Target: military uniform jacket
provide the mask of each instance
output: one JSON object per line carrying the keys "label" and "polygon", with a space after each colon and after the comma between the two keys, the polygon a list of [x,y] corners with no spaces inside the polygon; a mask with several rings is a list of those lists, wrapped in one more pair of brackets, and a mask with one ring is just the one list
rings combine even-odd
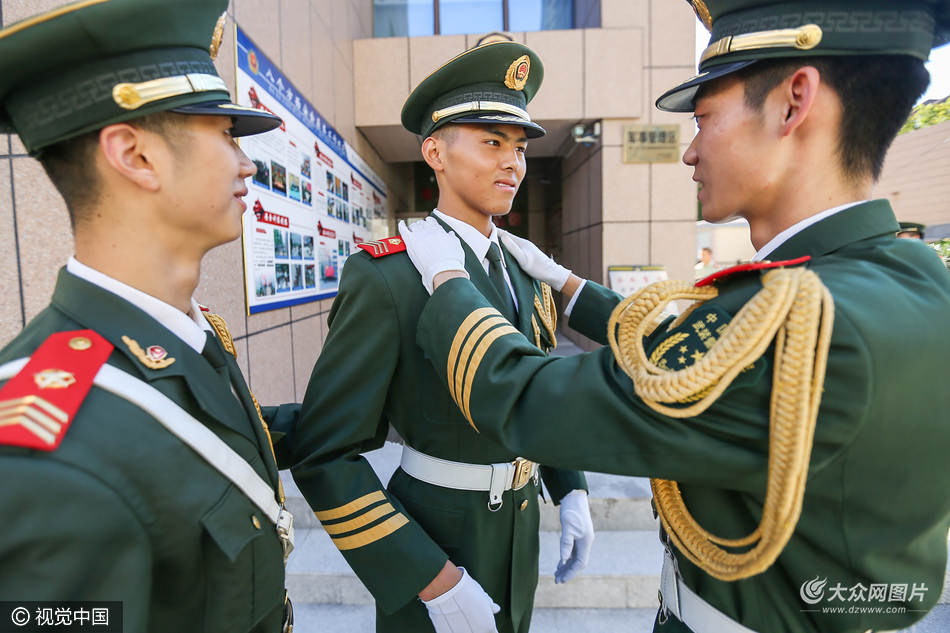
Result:
{"label": "military uniform jacket", "polygon": [[[925,243],[894,238],[898,226],[887,201],[872,201],[840,212],[794,235],[770,256],[775,261],[811,256],[806,264],[830,290],[835,304],[835,320],[801,516],[794,533],[776,562],[761,574],[731,583],[716,580],[678,554],[684,582],[714,607],[753,630],[767,632],[850,632],[899,629],[911,625],[938,601],[943,583],[950,521],[950,433],[946,362],[950,355],[950,275]],[[482,434],[527,457],[570,468],[679,481],[687,509],[703,528],[719,537],[744,538],[759,524],[765,493],[773,349],[769,348],[704,414],[679,420],[658,414],[636,396],[630,379],[618,366],[609,347],[565,359],[543,358],[519,335],[503,335],[481,349],[481,358],[459,359],[474,376],[471,398],[472,418]],[[661,325],[645,343],[646,353],[674,369],[695,361],[692,357],[762,286],[759,272],[724,277],[718,294],[671,332]],[[453,342],[472,327],[465,319],[488,304],[465,279],[440,285],[421,316],[418,339],[444,380]],[[606,320],[621,297],[588,281],[572,312],[570,326],[601,343],[607,343]],[[804,582],[827,580],[820,603],[808,604],[800,597]],[[887,585],[887,598],[870,600],[872,585]],[[857,608],[853,613],[823,613],[827,607]],[[670,621],[660,631],[683,630]],[[876,607],[900,612],[872,613]]]}
{"label": "military uniform jacket", "polygon": [[[5,600],[87,600],[124,602],[124,631],[280,632],[284,598],[284,567],[280,541],[265,515],[226,478],[147,413],[121,397],[93,386],[77,411],[59,447],[52,452],[0,445],[0,478],[5,486],[0,501],[0,595]],[[93,330],[115,346],[107,363],[148,383],[195,417],[250,463],[259,476],[278,490],[277,466],[249,392],[234,358],[214,341],[227,366],[239,402],[228,383],[205,358],[146,313],[124,299],[62,269],[51,302],[0,354],[0,364],[28,357],[54,332]],[[164,369],[148,369],[122,340],[123,334],[142,346],[161,345],[175,361]],[[276,438],[292,426],[297,406],[265,409]]]}
{"label": "military uniform jacket", "polygon": [[[468,492],[439,487],[415,480],[398,468],[386,490],[361,452],[382,447],[390,422],[409,446],[427,455],[456,462],[486,464],[513,461],[519,455],[476,431],[458,408],[416,342],[417,321],[429,297],[405,252],[375,258],[362,251],[348,258],[329,317],[329,333],[308,385],[295,440],[294,479],[346,560],[378,602],[377,630],[427,631],[431,626],[424,607],[415,597],[440,573],[447,558],[468,570],[503,609],[496,617],[501,631],[518,630],[522,619],[527,624],[538,576],[538,487],[532,482],[520,490],[505,492],[500,511],[488,511],[488,492]],[[535,299],[542,296],[539,283],[525,275],[506,253],[510,279],[519,300],[519,329],[536,341],[531,320],[542,323]],[[542,479],[556,501],[574,489],[587,489],[583,473],[542,467]],[[475,284],[493,303],[502,301],[477,258],[466,245],[466,266]],[[541,331],[541,345],[551,345],[547,332]]]}

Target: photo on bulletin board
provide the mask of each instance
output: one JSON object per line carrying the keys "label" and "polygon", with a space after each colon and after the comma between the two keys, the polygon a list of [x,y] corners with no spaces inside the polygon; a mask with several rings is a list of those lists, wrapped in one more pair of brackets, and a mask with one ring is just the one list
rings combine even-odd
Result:
{"label": "photo on bulletin board", "polygon": [[[629,265],[627,266],[608,266],[608,273],[609,284],[611,289],[625,297],[629,297],[639,290],[659,281],[666,281],[668,277],[664,266],[654,265]],[[675,302],[670,302],[665,309],[666,313],[678,315],[679,311]]]}
{"label": "photo on bulletin board", "polygon": [[[281,118],[283,124],[268,133],[240,138],[237,142],[258,169],[248,186],[251,190],[243,220],[244,271],[248,314],[334,297],[338,291],[341,273],[348,256],[356,251],[350,246],[386,236],[373,231],[387,231],[387,186],[382,180],[271,60],[238,25],[234,25],[235,101],[240,105],[273,113]],[[373,224],[362,220],[367,216],[381,221]]]}

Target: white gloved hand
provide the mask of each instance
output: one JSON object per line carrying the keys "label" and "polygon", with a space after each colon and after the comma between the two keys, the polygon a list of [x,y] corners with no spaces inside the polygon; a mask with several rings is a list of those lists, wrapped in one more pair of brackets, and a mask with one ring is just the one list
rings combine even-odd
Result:
{"label": "white gloved hand", "polygon": [[500,237],[505,246],[524,272],[533,278],[548,284],[556,291],[560,291],[569,279],[572,271],[558,264],[551,258],[546,255],[532,242],[513,235],[503,230],[499,230]]}
{"label": "white gloved hand", "polygon": [[422,601],[428,611],[436,633],[497,633],[494,616],[501,609],[476,581],[468,573],[465,568],[459,567],[463,573],[462,578],[452,589],[429,601]]}
{"label": "white gloved hand", "polygon": [[566,583],[575,576],[587,566],[594,538],[594,530],[589,507],[587,491],[582,490],[575,490],[562,499],[560,505],[560,518],[562,529],[560,544],[560,552],[561,560],[555,572],[555,580],[556,584]]}
{"label": "white gloved hand", "polygon": [[406,245],[408,255],[422,277],[423,284],[431,296],[433,292],[433,278],[440,273],[450,271],[458,271],[470,278],[464,266],[465,254],[460,242],[454,232],[446,232],[434,217],[429,216],[425,221],[416,222],[410,229],[403,220],[399,222],[399,232]]}

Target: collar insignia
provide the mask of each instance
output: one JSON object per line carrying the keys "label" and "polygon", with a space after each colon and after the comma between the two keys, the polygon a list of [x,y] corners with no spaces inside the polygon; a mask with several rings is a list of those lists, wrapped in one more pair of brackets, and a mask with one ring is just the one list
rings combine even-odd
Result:
{"label": "collar insignia", "polygon": [[136,341],[123,334],[122,340],[129,348],[130,352],[143,364],[150,369],[156,370],[165,368],[175,362],[175,358],[167,358],[167,353],[165,349],[160,346],[154,345],[148,347],[147,350],[143,350]]}

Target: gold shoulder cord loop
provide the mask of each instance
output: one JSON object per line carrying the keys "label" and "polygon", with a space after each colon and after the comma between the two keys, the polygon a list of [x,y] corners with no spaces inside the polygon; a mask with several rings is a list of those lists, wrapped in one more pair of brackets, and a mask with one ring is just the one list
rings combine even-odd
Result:
{"label": "gold shoulder cord loop", "polygon": [[[665,306],[677,298],[697,301],[671,328],[681,324],[692,310],[719,293],[715,288],[697,288],[685,282],[663,281],[646,288],[620,303],[611,316],[608,330],[611,347],[620,366],[632,379],[636,393],[651,408],[672,418],[692,417],[706,411],[743,369],[760,357],[775,339],[775,360],[770,408],[768,479],[762,519],[755,532],[742,539],[721,539],[704,530],[688,512],[676,482],[656,479],[650,480],[659,517],[672,542],[689,560],[717,579],[731,582],[764,572],[777,558],[793,533],[800,515],[834,319],[834,299],[813,271],[802,268],[769,270],[763,277],[763,288],[742,308],[710,351],[697,363],[674,373],[661,369],[646,357],[642,338]],[[756,544],[751,550],[735,555],[719,546],[740,547]],[[672,408],[663,404],[693,402],[686,408]]]}
{"label": "gold shoulder cord loop", "polygon": [[[224,348],[236,358],[236,351],[233,342],[233,338],[225,321],[220,315],[212,314],[208,312],[204,312],[204,316],[211,325],[220,339]],[[276,456],[268,426],[264,420],[260,406],[253,393],[248,389],[257,412],[258,417],[267,437],[275,462],[276,464]],[[278,492],[279,500],[282,505],[285,501],[285,495],[283,490],[282,483],[278,477]]]}

